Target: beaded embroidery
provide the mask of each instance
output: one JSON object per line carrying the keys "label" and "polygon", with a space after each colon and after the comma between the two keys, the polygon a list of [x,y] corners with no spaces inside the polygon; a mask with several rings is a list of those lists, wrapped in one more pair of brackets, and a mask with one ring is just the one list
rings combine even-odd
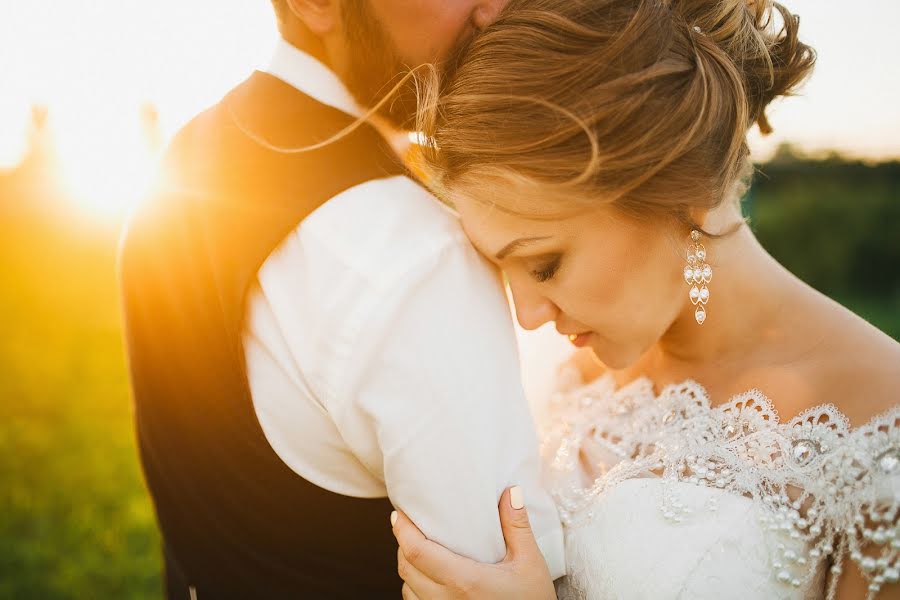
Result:
{"label": "beaded embroidery", "polygon": [[[642,378],[618,389],[612,377],[606,374],[591,384],[555,394],[543,423],[542,446],[552,490],[564,523],[570,527],[593,517],[592,507],[599,496],[623,481],[656,473],[666,482],[685,482],[722,489],[751,498],[761,509],[760,525],[771,535],[784,537],[796,543],[777,543],[771,566],[776,581],[796,588],[811,581],[822,562],[830,558],[832,565],[827,597],[833,600],[844,560],[848,555],[868,578],[870,599],[886,584],[900,580],[900,409],[898,405],[859,428],[851,428],[848,419],[831,403],[812,408],[786,423],[781,423],[771,401],[756,389],[736,396],[723,405],[712,407],[703,387],[692,381],[666,387],[657,395],[650,380]],[[672,489],[667,489],[660,507],[664,517],[675,525],[691,517]],[[587,442],[616,458],[586,477],[581,452]],[[796,550],[800,541],[807,550]]]}

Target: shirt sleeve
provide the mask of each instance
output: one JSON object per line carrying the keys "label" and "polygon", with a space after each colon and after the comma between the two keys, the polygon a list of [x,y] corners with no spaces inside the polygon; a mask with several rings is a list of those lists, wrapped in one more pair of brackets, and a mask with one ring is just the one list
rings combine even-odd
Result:
{"label": "shirt sleeve", "polygon": [[499,276],[472,248],[454,245],[403,277],[402,289],[378,305],[359,333],[354,352],[356,364],[345,372],[354,374],[340,395],[348,399],[333,415],[344,439],[374,473],[382,473],[391,502],[411,517],[427,537],[456,552],[482,562],[499,562],[506,555],[497,504],[504,489],[514,484],[523,487],[532,527],[554,579],[565,574],[562,531],[555,505],[541,485],[537,438],[522,387],[515,335],[509,308]]}

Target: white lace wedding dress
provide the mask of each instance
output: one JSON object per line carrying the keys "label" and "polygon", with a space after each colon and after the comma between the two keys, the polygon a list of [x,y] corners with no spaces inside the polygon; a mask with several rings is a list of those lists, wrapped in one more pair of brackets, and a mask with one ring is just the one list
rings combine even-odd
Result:
{"label": "white lace wedding dress", "polygon": [[557,584],[560,599],[728,599],[833,598],[840,573],[854,561],[867,576],[871,598],[884,584],[900,579],[900,405],[855,429],[833,405],[818,406],[783,424],[768,399],[756,390],[738,396],[723,405],[712,407],[703,387],[691,381],[654,393],[652,382],[644,378],[618,389],[609,375],[592,382],[556,394],[542,419],[542,449],[552,489],[566,528],[569,575]]}

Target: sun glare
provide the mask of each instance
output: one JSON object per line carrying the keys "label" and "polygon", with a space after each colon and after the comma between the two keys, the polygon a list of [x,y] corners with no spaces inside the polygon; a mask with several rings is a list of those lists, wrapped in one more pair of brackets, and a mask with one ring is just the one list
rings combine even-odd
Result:
{"label": "sun glare", "polygon": [[0,138],[0,172],[12,169],[19,165],[27,151],[28,131],[28,106],[24,103],[12,103],[0,98],[0,132],[4,133]]}
{"label": "sun glare", "polygon": [[[77,203],[78,210],[101,220],[119,221],[142,196],[154,177],[162,144],[191,117],[213,103],[269,56],[276,26],[269,2],[222,2],[214,0],[157,0],[150,11],[141,0],[95,0],[88,2],[0,2],[0,172],[12,171],[24,160],[48,160],[43,167],[64,186],[63,195]],[[46,116],[46,126],[34,127],[32,106]],[[30,154],[36,142],[42,151]]]}
{"label": "sun glare", "polygon": [[126,214],[145,194],[155,174],[159,146],[158,137],[155,131],[155,113],[148,107],[141,112],[124,111],[120,114],[111,114],[105,110],[85,106],[63,108],[55,114],[51,125],[59,158],[62,180],[72,198],[81,207],[101,217],[117,219]]}

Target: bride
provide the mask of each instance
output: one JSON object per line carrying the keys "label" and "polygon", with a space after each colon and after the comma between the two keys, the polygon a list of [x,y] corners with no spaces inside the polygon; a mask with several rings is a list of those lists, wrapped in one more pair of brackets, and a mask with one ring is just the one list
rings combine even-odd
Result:
{"label": "bride", "polygon": [[[739,203],[750,167],[746,136],[751,125],[769,133],[765,110],[773,99],[789,94],[812,70],[815,52],[797,39],[798,19],[782,6],[762,0],[513,0],[495,24],[483,31],[440,81],[435,74],[426,89],[421,126],[433,146],[424,153],[432,187],[457,209],[471,242],[507,274],[520,324],[529,329],[550,321],[580,349],[561,388],[540,417],[547,480],[566,528],[568,574],[554,590],[562,598],[835,598],[898,597],[900,573],[900,405],[900,345],[796,278],[766,253],[742,218]],[[539,553],[515,531],[516,519],[525,519],[521,494],[517,490],[500,500],[510,548],[505,563],[481,566],[425,540],[404,516],[394,517],[405,598],[548,598],[555,593]]]}

